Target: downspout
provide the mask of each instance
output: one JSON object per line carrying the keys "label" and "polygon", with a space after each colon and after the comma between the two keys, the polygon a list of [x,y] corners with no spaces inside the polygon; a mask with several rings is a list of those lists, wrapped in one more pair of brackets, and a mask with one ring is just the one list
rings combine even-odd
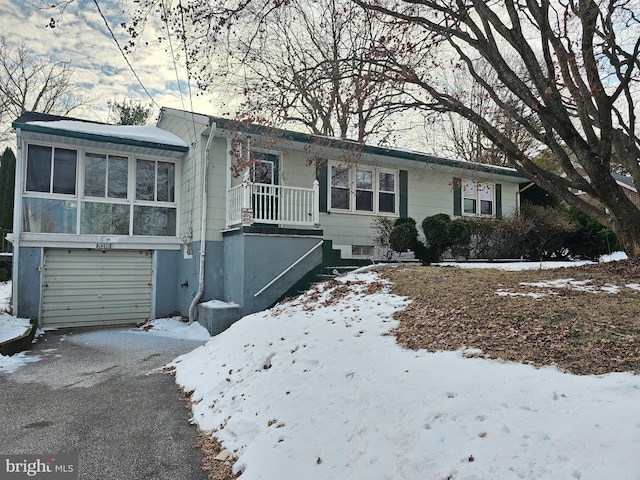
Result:
{"label": "downspout", "polygon": [[201,241],[200,246],[199,271],[198,291],[193,299],[189,308],[189,322],[192,323],[195,319],[195,309],[202,296],[204,290],[205,268],[206,239],[207,217],[208,176],[209,168],[209,155],[211,143],[215,134],[216,128],[216,124],[212,121],[209,134],[204,152],[203,165],[202,205],[201,208],[201,230],[200,237]]}
{"label": "downspout", "polygon": [[19,248],[21,232],[22,206],[22,187],[23,157],[24,151],[22,143],[21,128],[16,128],[17,143],[16,146],[17,149],[14,184],[14,212],[12,240],[13,240],[12,269],[12,314],[17,317],[18,314],[19,264]]}

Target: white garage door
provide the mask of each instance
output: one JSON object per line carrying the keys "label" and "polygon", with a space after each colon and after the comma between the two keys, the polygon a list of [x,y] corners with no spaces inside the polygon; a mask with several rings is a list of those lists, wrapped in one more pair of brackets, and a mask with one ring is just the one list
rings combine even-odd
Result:
{"label": "white garage door", "polygon": [[42,324],[49,327],[105,325],[114,325],[140,322],[149,318],[151,311],[152,271],[152,251],[136,251],[110,250],[104,251],[51,249],[45,251],[42,303]]}

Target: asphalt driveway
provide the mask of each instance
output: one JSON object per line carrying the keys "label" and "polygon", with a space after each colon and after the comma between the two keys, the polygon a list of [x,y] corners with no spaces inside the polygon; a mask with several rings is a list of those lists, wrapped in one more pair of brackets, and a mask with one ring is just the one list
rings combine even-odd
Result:
{"label": "asphalt driveway", "polygon": [[0,454],[79,455],[79,478],[85,480],[115,480],[134,479],[157,480],[206,480],[207,476],[201,469],[202,454],[192,446],[196,438],[196,429],[189,421],[189,412],[181,400],[172,376],[157,370],[172,359],[199,346],[202,342],[161,337],[127,328],[64,329],[48,332],[31,348],[29,355],[40,355],[41,360],[21,367],[13,373],[0,373]]}

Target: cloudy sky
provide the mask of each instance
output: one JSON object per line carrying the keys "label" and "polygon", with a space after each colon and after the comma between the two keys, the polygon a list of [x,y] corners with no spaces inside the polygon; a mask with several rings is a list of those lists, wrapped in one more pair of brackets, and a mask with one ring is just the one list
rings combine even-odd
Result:
{"label": "cloudy sky", "polygon": [[[89,107],[72,111],[71,116],[108,123],[108,100],[133,100],[153,107],[154,115],[151,123],[155,123],[160,107],[171,107],[215,116],[233,116],[240,99],[225,85],[216,85],[214,93],[202,94],[193,86],[189,90],[183,57],[174,62],[167,41],[160,45],[157,40],[158,31],[147,25],[135,51],[127,54],[131,70],[111,35],[112,30],[121,48],[125,46],[130,37],[120,24],[131,20],[135,4],[129,0],[0,0],[0,35],[4,35],[10,42],[26,42],[30,49],[39,54],[70,62],[75,70],[75,82],[81,89],[80,94],[91,99]],[[425,135],[422,116],[418,115],[413,118],[404,113],[404,120],[413,127],[399,133],[399,145],[430,153],[443,155],[442,135]],[[58,9],[46,8],[49,4],[70,2],[63,13]],[[53,16],[56,21],[56,28],[47,28]],[[157,20],[157,28],[162,29],[163,25]],[[108,29],[102,15],[106,18],[109,24]]]}
{"label": "cloudy sky", "polygon": [[[196,97],[196,90],[192,88],[192,100],[186,82],[186,71],[183,63],[178,61],[175,68],[170,54],[156,42],[151,28],[146,29],[142,41],[150,44],[139,47],[127,57],[140,81],[136,77],[121,54],[93,0],[75,0],[62,15],[57,11],[46,8],[46,0],[0,0],[0,33],[15,42],[25,41],[32,50],[40,54],[52,56],[60,60],[70,61],[76,71],[75,80],[93,100],[90,108],[74,115],[92,120],[107,121],[107,101],[129,99],[148,104],[153,103],[154,113],[158,111],[158,105],[185,109],[207,114],[222,115],[227,111],[220,101],[211,95]],[[129,19],[127,10],[133,3],[129,0],[97,0],[100,8],[121,46],[125,46],[129,37],[119,24]],[[56,18],[58,27],[52,29],[47,27],[52,17]],[[178,78],[181,83],[182,95],[178,86]]]}

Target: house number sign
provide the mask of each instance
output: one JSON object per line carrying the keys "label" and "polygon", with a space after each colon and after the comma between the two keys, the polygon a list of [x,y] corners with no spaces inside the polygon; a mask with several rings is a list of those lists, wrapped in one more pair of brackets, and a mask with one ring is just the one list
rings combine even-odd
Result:
{"label": "house number sign", "polygon": [[249,225],[253,223],[253,209],[247,208],[242,208],[241,212],[242,220],[242,224],[245,225]]}

